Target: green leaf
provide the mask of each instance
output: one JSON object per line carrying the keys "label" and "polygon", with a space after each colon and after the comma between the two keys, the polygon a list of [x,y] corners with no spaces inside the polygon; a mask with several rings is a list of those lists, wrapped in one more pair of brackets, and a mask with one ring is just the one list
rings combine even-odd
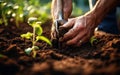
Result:
{"label": "green leaf", "polygon": [[27,34],[22,34],[21,37],[24,38],[29,39],[34,35],[30,32],[25,33]]}
{"label": "green leaf", "polygon": [[35,17],[30,17],[28,20],[28,25],[29,23],[32,27],[34,23],[35,24],[37,22],[37,18]]}
{"label": "green leaf", "polygon": [[32,50],[32,48],[27,48],[26,50],[25,48],[25,52],[27,55],[31,55],[30,54]]}
{"label": "green leaf", "polygon": [[90,42],[92,46],[94,42],[98,40],[93,36],[90,38]]}
{"label": "green leaf", "polygon": [[37,46],[33,46],[32,49],[35,50],[39,50],[39,47]]}
{"label": "green leaf", "polygon": [[41,40],[46,42],[47,44],[52,45],[51,41],[47,38],[43,36],[37,36],[36,39],[36,41]]}
{"label": "green leaf", "polygon": [[41,26],[38,24],[36,24],[35,27],[35,32],[37,35],[41,35],[43,31]]}

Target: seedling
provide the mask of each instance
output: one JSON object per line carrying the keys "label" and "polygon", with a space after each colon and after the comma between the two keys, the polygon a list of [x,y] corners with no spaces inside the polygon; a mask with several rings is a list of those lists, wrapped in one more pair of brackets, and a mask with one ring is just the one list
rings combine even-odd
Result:
{"label": "seedling", "polygon": [[36,50],[40,49],[39,48],[38,46],[35,46],[36,42],[40,40],[45,41],[47,44],[52,45],[49,39],[44,36],[42,36],[43,31],[41,25],[40,26],[41,22],[39,22],[37,18],[33,17],[32,17],[28,19],[28,24],[33,27],[33,33],[29,32],[25,33],[27,34],[22,34],[21,37],[23,38],[30,39],[32,42],[32,47],[30,47],[26,49],[25,48],[25,53],[29,55],[30,55],[31,52],[34,59],[36,56]]}
{"label": "seedling", "polygon": [[98,41],[93,35],[90,39],[90,42],[92,46],[93,46],[95,42],[99,42]]}

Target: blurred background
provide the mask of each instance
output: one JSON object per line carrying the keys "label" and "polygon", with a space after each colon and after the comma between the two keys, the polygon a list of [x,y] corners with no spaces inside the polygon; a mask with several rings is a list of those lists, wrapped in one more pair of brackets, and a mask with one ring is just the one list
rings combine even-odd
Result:
{"label": "blurred background", "polygon": [[[50,9],[51,5],[51,1],[53,0],[0,0],[0,24],[8,25],[9,20],[10,21],[14,21],[18,26],[19,22],[26,22],[29,17],[37,17],[42,23],[46,22],[49,19],[51,19]],[[73,9],[72,16],[76,16],[81,15],[88,11],[89,11],[89,5],[88,0],[73,0]],[[117,12],[117,14],[120,18],[119,10],[119,12]]]}
{"label": "blurred background", "polygon": [[[26,22],[29,17],[36,17],[43,23],[47,21],[49,19],[51,19],[50,9],[51,7],[51,1],[53,0],[0,0],[0,24],[8,25],[9,20],[10,21],[13,21],[13,19],[18,26],[19,22],[24,22],[22,21]],[[86,12],[89,8],[88,7],[88,1],[86,0],[73,0],[73,9],[72,16],[76,16],[81,15]]]}

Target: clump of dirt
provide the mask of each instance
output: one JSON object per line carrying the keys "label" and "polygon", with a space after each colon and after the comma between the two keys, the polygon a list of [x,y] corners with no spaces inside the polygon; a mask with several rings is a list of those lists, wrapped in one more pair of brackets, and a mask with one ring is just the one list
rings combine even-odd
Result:
{"label": "clump of dirt", "polygon": [[[0,54],[2,54],[2,56],[0,58],[0,75],[78,75],[97,74],[101,75],[102,74],[109,75],[113,75],[120,74],[120,35],[114,35],[102,32],[95,32],[94,36],[96,37],[97,41],[94,45],[91,45],[89,42],[84,44],[81,46],[76,48],[74,47],[67,47],[59,49],[54,49],[56,48],[51,47],[44,42],[40,41],[36,44],[41,49],[37,50],[37,56],[36,58],[32,58],[32,56],[25,54],[24,50],[29,47],[31,47],[32,43],[30,40],[22,39],[20,36],[20,35],[29,31],[32,32],[32,28],[28,25],[24,23],[21,23],[19,28],[18,29],[15,25],[3,26],[5,25],[0,25]],[[42,25],[44,29],[43,35],[49,38],[50,38],[50,28],[51,22],[45,23],[47,24]]]}

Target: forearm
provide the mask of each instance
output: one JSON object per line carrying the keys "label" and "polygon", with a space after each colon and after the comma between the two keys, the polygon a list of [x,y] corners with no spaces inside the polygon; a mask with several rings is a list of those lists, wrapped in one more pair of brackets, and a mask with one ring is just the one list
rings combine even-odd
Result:
{"label": "forearm", "polygon": [[[62,0],[63,4],[62,2],[63,7],[62,5],[64,17],[65,20],[66,18],[66,21],[71,14],[72,10],[72,0]],[[58,13],[57,0],[52,0],[51,11],[52,17],[53,19],[57,19],[58,17]]]}
{"label": "forearm", "polygon": [[92,15],[92,17],[95,17],[93,18],[96,23],[96,26],[100,23],[107,13],[117,5],[118,1],[119,0],[108,0],[110,1],[106,0],[97,0],[97,1],[95,5],[92,10],[85,14],[85,15],[89,15],[87,16]]}

